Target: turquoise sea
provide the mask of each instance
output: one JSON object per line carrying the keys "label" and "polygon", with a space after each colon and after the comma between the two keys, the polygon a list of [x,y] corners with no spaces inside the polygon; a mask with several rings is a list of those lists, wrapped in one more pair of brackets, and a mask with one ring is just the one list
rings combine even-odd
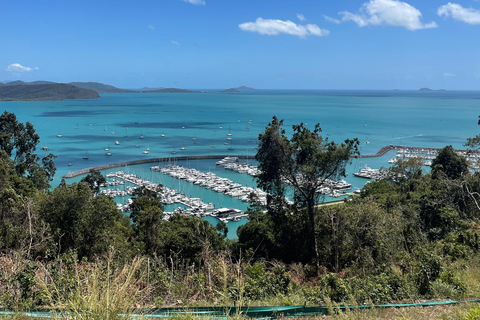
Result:
{"label": "turquoise sea", "polygon": [[[251,155],[255,153],[256,139],[274,115],[284,120],[287,133],[291,133],[291,124],[305,123],[312,128],[319,122],[325,137],[337,142],[356,137],[361,140],[361,154],[375,153],[382,147],[389,144],[429,147],[442,147],[449,144],[461,149],[467,138],[476,135],[480,130],[477,121],[480,111],[480,91],[433,91],[429,92],[411,91],[285,90],[256,90],[242,93],[139,93],[101,94],[101,99],[27,102],[0,102],[1,109],[15,113],[20,121],[33,123],[41,139],[39,147],[46,145],[56,156],[57,175],[52,185],[57,185],[63,175],[71,171],[111,163],[147,158],[170,157],[172,151],[176,151],[176,156],[226,154],[240,154]],[[204,202],[213,202],[218,206],[234,207],[244,210],[248,206],[239,200],[215,193],[209,190],[150,171],[150,164],[129,167],[123,169],[181,191],[188,195],[204,198]],[[204,171],[210,171],[245,185],[256,186],[252,177],[216,167],[214,161],[203,160],[199,161],[186,161],[180,164]],[[354,190],[363,186],[366,181],[351,174],[366,165],[375,168],[388,165],[387,161],[395,154],[390,153],[380,158],[362,159],[355,160],[349,165],[347,181],[353,184]],[[234,237],[236,226],[246,221],[230,223],[230,237]],[[228,132],[232,134],[231,145],[225,145]],[[113,156],[105,156],[107,146]],[[148,146],[150,154],[142,153]],[[82,159],[88,153],[89,160]],[[72,182],[81,179],[77,178],[67,181]]]}

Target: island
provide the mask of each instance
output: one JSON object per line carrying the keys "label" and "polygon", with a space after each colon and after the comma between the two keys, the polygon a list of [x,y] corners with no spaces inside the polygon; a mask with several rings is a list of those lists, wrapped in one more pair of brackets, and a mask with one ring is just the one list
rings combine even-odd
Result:
{"label": "island", "polygon": [[78,88],[89,89],[96,91],[98,93],[124,93],[135,92],[130,90],[125,89],[121,89],[113,86],[97,82],[71,82],[68,84],[78,87]]}
{"label": "island", "polygon": [[252,89],[254,88],[244,86],[240,86],[240,87],[226,89],[219,92],[226,93],[234,93],[244,91],[252,91],[256,89]]}
{"label": "island", "polygon": [[194,91],[185,89],[175,88],[162,88],[160,89],[143,91],[139,91],[139,92],[146,93],[192,93],[205,92],[203,91]]}
{"label": "island", "polygon": [[229,88],[231,89],[226,89],[219,92],[223,93],[236,93],[240,92],[240,91],[234,88]]}
{"label": "island", "polygon": [[424,87],[425,88],[421,88],[417,91],[429,92],[434,91],[447,91],[444,89],[440,89],[436,90]]}
{"label": "island", "polygon": [[9,84],[0,85],[0,101],[29,101],[52,100],[83,99],[96,99],[100,98],[99,94],[94,90],[81,88],[68,84],[53,83],[41,84]]}

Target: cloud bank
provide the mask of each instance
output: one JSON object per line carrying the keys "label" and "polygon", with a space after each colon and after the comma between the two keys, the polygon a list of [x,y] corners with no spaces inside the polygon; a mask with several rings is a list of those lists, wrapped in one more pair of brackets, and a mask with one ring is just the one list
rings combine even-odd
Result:
{"label": "cloud bank", "polygon": [[13,63],[13,64],[8,65],[5,71],[10,72],[20,73],[23,72],[30,72],[40,69],[37,67],[32,68],[30,67],[20,65],[22,64],[17,63]]}
{"label": "cloud bank", "polygon": [[461,21],[471,25],[476,25],[480,24],[480,11],[472,8],[465,8],[458,4],[449,2],[448,4],[442,6],[437,10],[437,14],[440,16],[452,17],[455,20]]}
{"label": "cloud bank", "polygon": [[239,24],[239,28],[244,31],[252,32],[256,32],[262,35],[274,35],[285,34],[297,36],[301,38],[305,38],[309,36],[318,36],[320,37],[328,35],[331,32],[328,30],[319,28],[318,26],[314,24],[300,25],[288,20],[286,21],[274,19],[264,19],[260,17],[254,22],[247,22]]}
{"label": "cloud bank", "polygon": [[[437,24],[434,22],[427,23],[425,24],[420,21],[422,15],[420,11],[406,2],[395,0],[373,0],[364,3],[357,14],[345,11],[339,13],[342,17],[341,22],[352,21],[361,27],[370,26],[392,26],[401,27],[412,31],[422,29],[436,28]],[[335,22],[333,18],[326,17],[327,20]]]}

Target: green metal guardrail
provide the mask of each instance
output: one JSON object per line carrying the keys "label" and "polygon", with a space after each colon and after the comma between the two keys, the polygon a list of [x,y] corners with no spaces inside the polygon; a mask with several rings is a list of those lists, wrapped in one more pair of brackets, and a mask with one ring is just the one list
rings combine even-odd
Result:
{"label": "green metal guardrail", "polygon": [[[324,306],[313,307],[299,306],[268,306],[266,307],[185,307],[145,309],[138,313],[127,315],[133,318],[141,317],[148,318],[176,318],[187,315],[195,317],[201,317],[223,319],[237,315],[260,319],[273,319],[279,317],[291,317],[308,316],[329,315],[328,307]],[[334,310],[344,311],[347,307],[351,310],[358,309],[387,308],[424,307],[444,305],[448,305],[471,302],[480,302],[480,298],[471,300],[457,301],[451,300],[415,303],[397,304],[364,305],[354,306],[344,306],[334,307]],[[21,314],[28,317],[49,318],[55,317],[55,314],[60,314],[68,316],[68,312],[41,310],[32,310],[20,312],[9,309],[0,309],[0,315],[8,315]]]}

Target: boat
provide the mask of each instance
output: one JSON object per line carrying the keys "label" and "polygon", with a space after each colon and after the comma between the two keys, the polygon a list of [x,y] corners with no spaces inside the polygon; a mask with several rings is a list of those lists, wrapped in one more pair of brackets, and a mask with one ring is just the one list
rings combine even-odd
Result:
{"label": "boat", "polygon": [[109,150],[108,146],[106,149],[105,147],[105,151],[109,151]]}
{"label": "boat", "polygon": [[72,166],[72,163],[68,163],[68,166]]}
{"label": "boat", "polygon": [[165,137],[165,134],[163,133],[162,132],[161,137]]}
{"label": "boat", "polygon": [[58,139],[59,138],[64,137],[60,134],[57,134]]}
{"label": "boat", "polygon": [[393,157],[387,162],[393,164],[397,162],[397,159],[394,157]]}
{"label": "boat", "polygon": [[383,174],[377,169],[375,169],[369,168],[366,164],[365,167],[360,170],[360,171],[352,174],[355,176],[370,179],[381,179],[383,178]]}
{"label": "boat", "polygon": [[115,145],[119,145],[120,144],[119,141],[115,141]]}
{"label": "boat", "polygon": [[186,148],[182,146],[180,149],[181,150],[186,150]]}
{"label": "boat", "polygon": [[216,145],[214,144],[210,146],[213,148],[216,148]]}
{"label": "boat", "polygon": [[172,151],[171,154],[176,154],[176,151]]}
{"label": "boat", "polygon": [[85,160],[88,160],[89,159],[87,150],[84,157],[83,155],[83,159]]}
{"label": "boat", "polygon": [[45,145],[41,147],[41,150],[45,151],[49,151],[49,148]]}
{"label": "boat", "polygon": [[141,139],[144,139],[144,136],[142,135],[141,134],[139,138]]}
{"label": "boat", "polygon": [[145,150],[141,153],[145,154],[149,154],[149,150]]}
{"label": "boat", "polygon": [[224,166],[229,163],[233,163],[238,162],[238,157],[225,157],[225,158],[217,162],[216,163],[217,166]]}
{"label": "boat", "polygon": [[110,152],[106,152],[105,154],[106,156],[110,156],[113,154]]}

